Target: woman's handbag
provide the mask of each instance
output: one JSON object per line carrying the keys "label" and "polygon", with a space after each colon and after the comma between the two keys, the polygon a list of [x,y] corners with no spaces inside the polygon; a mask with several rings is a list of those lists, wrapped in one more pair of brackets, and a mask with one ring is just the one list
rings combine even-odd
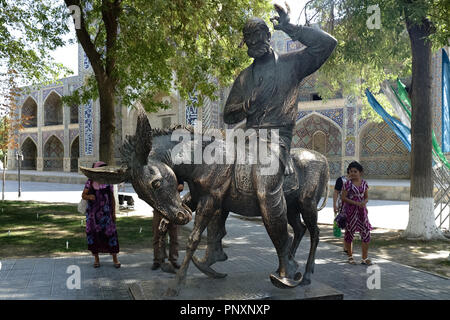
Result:
{"label": "woman's handbag", "polygon": [[342,229],[345,229],[347,221],[346,220],[346,216],[342,209],[341,211],[335,218],[335,222],[336,222],[338,227]]}
{"label": "woman's handbag", "polygon": [[78,212],[84,214],[86,213],[87,205],[87,200],[81,199],[81,200],[78,204]]}

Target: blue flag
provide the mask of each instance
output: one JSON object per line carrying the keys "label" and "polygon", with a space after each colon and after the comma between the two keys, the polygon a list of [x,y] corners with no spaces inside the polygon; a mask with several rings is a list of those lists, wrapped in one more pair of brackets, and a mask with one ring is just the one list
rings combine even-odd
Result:
{"label": "blue flag", "polygon": [[449,58],[445,50],[442,48],[442,151],[445,153],[450,152],[450,63]]}
{"label": "blue flag", "polygon": [[365,93],[371,106],[383,119],[392,129],[400,139],[408,150],[411,151],[411,136],[410,129],[399,121],[391,116],[384,109],[378,102],[368,89],[366,88]]}

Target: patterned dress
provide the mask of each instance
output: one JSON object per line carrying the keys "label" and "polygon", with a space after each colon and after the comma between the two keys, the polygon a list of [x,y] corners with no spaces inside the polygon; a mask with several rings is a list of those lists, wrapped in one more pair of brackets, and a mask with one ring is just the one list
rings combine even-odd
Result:
{"label": "patterned dress", "polygon": [[[355,232],[360,232],[361,240],[366,243],[370,241],[370,231],[373,229],[369,221],[368,216],[368,212],[366,207],[362,208],[351,204],[344,201],[343,207],[346,217],[347,224],[345,234],[345,241],[348,243],[352,243]],[[369,188],[366,181],[363,178],[359,187],[355,186],[350,179],[344,184],[344,188],[347,192],[347,198],[354,201],[360,202],[364,202],[364,195],[365,191]]]}
{"label": "patterned dress", "polygon": [[95,194],[95,200],[93,201],[89,200],[86,212],[86,229],[88,248],[93,254],[102,253],[107,253],[114,254],[119,252],[119,245],[116,226],[112,218],[113,214],[113,185],[103,184],[99,185],[98,190],[94,188],[93,182],[89,179],[84,186],[89,190],[88,194]]}

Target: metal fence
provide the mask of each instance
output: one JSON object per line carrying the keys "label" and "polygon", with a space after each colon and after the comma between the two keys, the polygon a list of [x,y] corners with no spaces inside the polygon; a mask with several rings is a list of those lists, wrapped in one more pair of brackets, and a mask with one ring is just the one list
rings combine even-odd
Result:
{"label": "metal fence", "polygon": [[434,206],[435,214],[437,210],[437,213],[435,216],[435,221],[439,228],[444,229],[450,230],[450,171],[446,165],[441,162],[439,158],[433,157],[435,163],[433,167],[433,176],[434,186],[437,191],[434,196]]}

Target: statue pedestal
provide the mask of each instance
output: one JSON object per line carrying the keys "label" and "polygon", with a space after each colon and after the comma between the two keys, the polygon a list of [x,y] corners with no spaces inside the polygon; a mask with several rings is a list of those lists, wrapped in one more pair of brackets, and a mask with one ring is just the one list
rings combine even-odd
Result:
{"label": "statue pedestal", "polygon": [[194,277],[188,275],[186,285],[180,291],[179,295],[175,297],[165,297],[164,293],[173,279],[162,278],[134,283],[129,287],[131,294],[135,300],[161,300],[165,299],[170,300],[260,300],[264,299],[273,300],[309,300],[313,299],[324,300],[343,300],[343,293],[331,287],[313,279],[311,284],[307,286],[301,286],[291,289],[279,289],[271,284],[268,273],[241,273],[239,274],[229,274],[226,278],[220,279],[212,279],[205,276],[198,276]]}

